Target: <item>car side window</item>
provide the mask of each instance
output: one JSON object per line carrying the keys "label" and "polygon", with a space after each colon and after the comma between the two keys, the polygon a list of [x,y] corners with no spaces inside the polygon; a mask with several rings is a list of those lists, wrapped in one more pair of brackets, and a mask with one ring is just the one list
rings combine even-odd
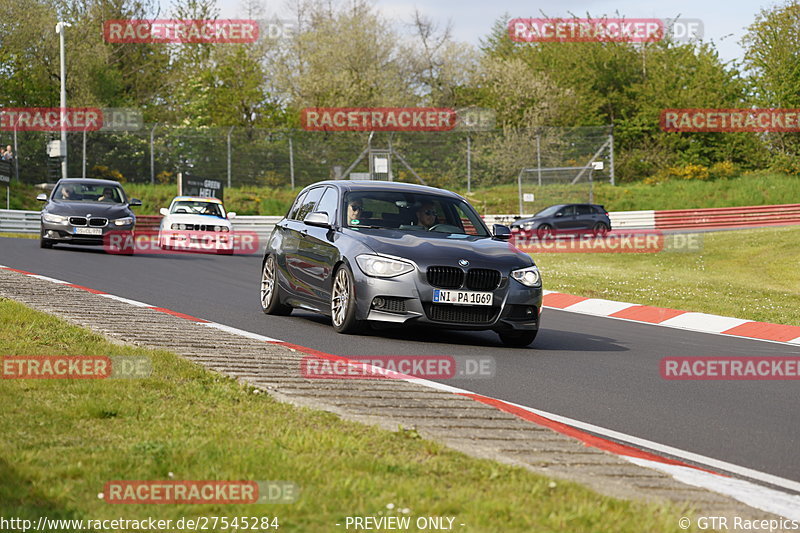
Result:
{"label": "car side window", "polygon": [[293,220],[297,220],[297,214],[301,205],[302,205],[304,199],[307,194],[307,192],[300,194],[296,200],[287,216],[288,219]]}
{"label": "car side window", "polygon": [[575,206],[568,206],[566,207],[559,212],[563,212],[563,216],[571,216],[575,215]]}
{"label": "car side window", "polygon": [[315,207],[314,211],[327,213],[330,224],[336,222],[336,214],[338,202],[338,193],[336,189],[328,186],[325,191],[317,206]]}
{"label": "car side window", "polygon": [[591,206],[587,205],[580,205],[578,206],[577,207],[577,214],[580,215],[590,215],[595,214],[595,213]]}
{"label": "car side window", "polygon": [[316,206],[318,205],[325,188],[323,187],[317,187],[309,191],[303,200],[302,204],[298,210],[296,219],[301,221],[310,213],[316,211]]}

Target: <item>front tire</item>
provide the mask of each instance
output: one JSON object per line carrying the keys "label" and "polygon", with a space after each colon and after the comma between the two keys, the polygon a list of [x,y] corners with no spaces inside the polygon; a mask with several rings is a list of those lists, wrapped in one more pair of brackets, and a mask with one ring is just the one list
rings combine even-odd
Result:
{"label": "front tire", "polygon": [[517,348],[524,348],[531,344],[535,339],[538,333],[538,329],[534,331],[504,332],[498,332],[500,339],[505,346]]}
{"label": "front tire", "polygon": [[262,311],[266,314],[282,316],[289,315],[293,309],[289,306],[284,304],[280,301],[277,278],[277,266],[274,255],[269,255],[264,263],[262,271],[261,290],[260,289]]}
{"label": "front tire", "polygon": [[45,249],[52,249],[53,245],[52,241],[49,240],[42,237],[40,239],[40,248]]}
{"label": "front tire", "polygon": [[540,240],[552,238],[554,236],[554,232],[553,227],[549,224],[542,224],[537,231],[537,235]]}
{"label": "front tire", "polygon": [[341,265],[337,270],[334,276],[333,288],[331,295],[331,311],[332,323],[335,330],[340,333],[347,334],[357,333],[363,330],[366,322],[355,318],[357,309],[354,278],[349,268],[345,265]]}

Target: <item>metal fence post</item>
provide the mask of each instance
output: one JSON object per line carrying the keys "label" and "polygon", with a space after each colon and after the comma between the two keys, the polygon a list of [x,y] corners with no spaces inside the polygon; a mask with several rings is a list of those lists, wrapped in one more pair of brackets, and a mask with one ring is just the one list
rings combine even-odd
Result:
{"label": "metal fence post", "polygon": [[150,178],[151,184],[155,184],[154,160],[154,133],[156,128],[158,124],[156,122],[153,126],[150,132]]}
{"label": "metal fence post", "polygon": [[227,134],[227,184],[228,188],[231,188],[231,134],[235,126],[231,126]]}
{"label": "metal fence post", "polygon": [[537,162],[538,180],[538,184],[540,188],[542,185],[541,162],[540,138],[540,134],[537,129],[536,139],[537,153]]}
{"label": "metal fence post", "polygon": [[293,136],[289,135],[289,154],[290,172],[291,188],[294,189],[295,187],[295,178],[294,165],[293,148],[293,144],[292,137]]}
{"label": "metal fence post", "polygon": [[13,138],[14,146],[14,156],[15,172],[15,176],[18,183],[20,179],[19,176],[19,155],[17,141],[17,131],[15,126]]}
{"label": "metal fence post", "polygon": [[471,179],[472,175],[471,168],[471,138],[468,134],[466,138],[467,142],[467,194],[471,193]]}
{"label": "metal fence post", "polygon": [[614,155],[614,145],[613,124],[611,130],[609,137],[609,153],[610,175],[610,182],[612,186],[615,186],[615,178]]}
{"label": "metal fence post", "polygon": [[86,177],[86,130],[84,128],[82,138],[82,178],[85,179]]}

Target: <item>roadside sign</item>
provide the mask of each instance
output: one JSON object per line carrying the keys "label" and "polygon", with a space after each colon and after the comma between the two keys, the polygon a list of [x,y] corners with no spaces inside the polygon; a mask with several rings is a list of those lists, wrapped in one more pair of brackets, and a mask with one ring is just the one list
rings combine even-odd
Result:
{"label": "roadside sign", "polygon": [[179,176],[179,195],[218,198],[216,199],[223,200],[224,187],[221,180],[206,179],[196,176],[192,176],[181,173]]}
{"label": "roadside sign", "polygon": [[523,196],[523,201],[526,202],[534,202],[534,194],[532,193],[524,193]]}

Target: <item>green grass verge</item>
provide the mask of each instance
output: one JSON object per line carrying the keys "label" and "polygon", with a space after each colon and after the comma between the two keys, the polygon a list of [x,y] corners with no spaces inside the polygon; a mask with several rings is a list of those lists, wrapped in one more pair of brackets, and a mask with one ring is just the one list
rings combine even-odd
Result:
{"label": "green grass verge", "polygon": [[[11,301],[0,299],[0,354],[9,355],[146,355],[153,359],[153,376],[138,380],[0,380],[0,506],[0,516],[35,519],[42,514],[51,518],[129,519],[210,516],[278,516],[283,531],[334,531],[344,516],[391,514],[408,507],[412,515],[456,516],[464,531],[613,531],[617,532],[678,531],[679,508],[630,502],[604,497],[574,483],[555,482],[520,468],[474,459],[418,437],[414,431],[390,432],[342,420],[331,414],[282,404],[169,353],[111,344],[97,335]],[[298,502],[286,505],[110,505],[97,498],[107,480],[166,480],[171,472],[177,480],[292,480],[302,488]],[[395,511],[386,510],[389,503],[395,504]]]}
{"label": "green grass verge", "polygon": [[[697,208],[800,203],[800,177],[770,173],[755,173],[732,178],[712,181],[674,180],[654,185],[639,183],[622,184],[615,187],[605,184],[596,184],[594,201],[612,211]],[[226,208],[243,215],[284,215],[299,189],[259,187],[233,187],[225,191]],[[467,196],[481,214],[505,214],[519,212],[518,189],[515,183],[475,189]],[[523,210],[528,214],[557,203],[589,201],[587,186],[569,187],[554,185],[525,191],[535,193],[535,202],[524,204]],[[160,207],[166,207],[178,191],[175,185],[130,184],[124,185],[129,195],[141,199],[144,205],[134,210],[144,215],[157,214]],[[34,196],[42,191],[31,186],[13,184],[10,208],[35,210],[42,209]],[[455,189],[462,194],[466,194],[466,189]]]}
{"label": "green grass verge", "polygon": [[701,234],[704,249],[699,253],[615,254],[579,254],[557,253],[534,254],[534,259],[541,268],[545,287],[550,290],[589,297],[594,297],[784,324],[800,325],[800,246],[800,226]]}

